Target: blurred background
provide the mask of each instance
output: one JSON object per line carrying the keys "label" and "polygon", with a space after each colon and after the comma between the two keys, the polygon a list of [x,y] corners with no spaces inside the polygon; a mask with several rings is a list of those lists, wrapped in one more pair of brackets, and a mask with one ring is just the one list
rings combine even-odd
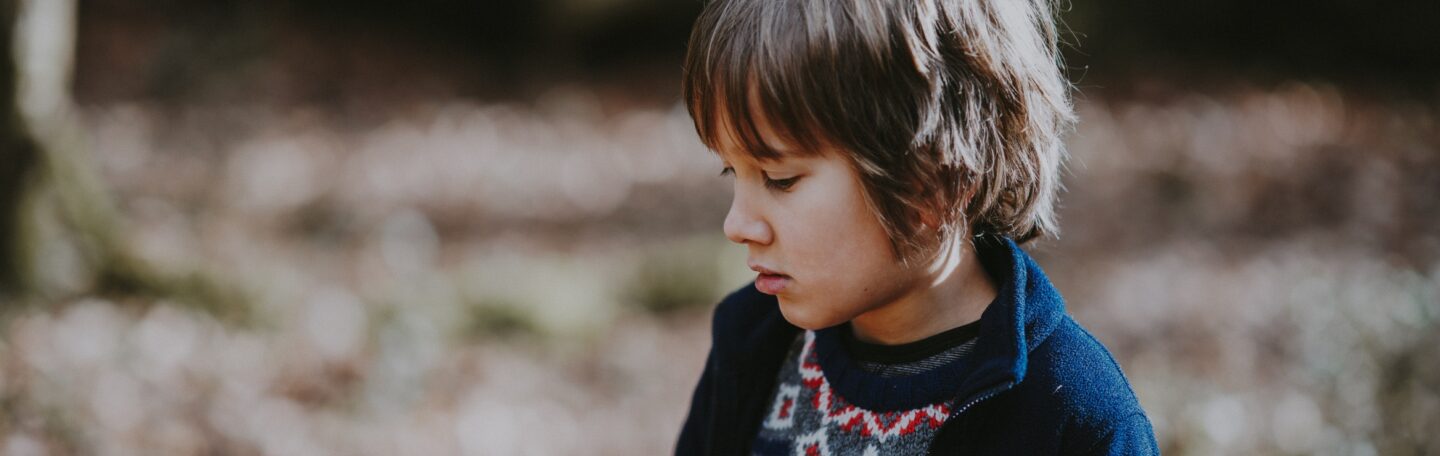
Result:
{"label": "blurred background", "polygon": [[[717,162],[698,142],[679,96],[680,61],[698,0],[211,0],[0,0],[0,174],[0,454],[662,454],[671,450],[707,349],[709,311],[719,297],[749,280],[743,247],[728,245],[720,230],[730,196]],[[1030,247],[1067,298],[1069,310],[1115,352],[1150,416],[1166,454],[1435,454],[1440,451],[1440,181],[1440,8],[1434,1],[1095,1],[1062,4],[1067,72],[1077,89],[1078,124],[1061,205],[1062,235]]]}

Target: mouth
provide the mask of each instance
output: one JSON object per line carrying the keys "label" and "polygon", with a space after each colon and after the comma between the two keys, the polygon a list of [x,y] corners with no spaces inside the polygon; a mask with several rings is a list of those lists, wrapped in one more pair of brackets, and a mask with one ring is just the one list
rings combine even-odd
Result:
{"label": "mouth", "polygon": [[749,265],[751,269],[757,272],[757,277],[755,281],[756,288],[763,293],[773,295],[777,295],[785,290],[789,285],[793,279],[789,276],[778,271],[770,269],[760,265],[753,263]]}

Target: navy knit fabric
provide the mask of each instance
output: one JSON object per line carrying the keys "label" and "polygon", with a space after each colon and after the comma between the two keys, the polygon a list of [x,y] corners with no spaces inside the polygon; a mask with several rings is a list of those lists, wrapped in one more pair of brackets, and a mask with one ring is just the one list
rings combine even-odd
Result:
{"label": "navy knit fabric", "polygon": [[[956,398],[948,418],[931,443],[929,454],[1159,454],[1152,427],[1116,362],[1103,345],[1065,313],[1063,300],[1035,262],[1011,240],[985,236],[975,242],[980,260],[1000,287],[998,297],[982,315],[975,350],[948,369],[907,388],[878,388],[863,375],[829,379],[832,363],[836,370],[855,371],[844,356],[837,357],[838,343],[830,348],[830,358],[821,362],[828,379],[838,391],[859,391],[855,405],[922,404],[928,396],[949,394]],[[676,448],[676,454],[748,454],[769,405],[777,374],[799,329],[782,319],[775,297],[759,293],[751,284],[728,296],[716,309],[712,326],[712,345]],[[817,355],[827,356],[817,338]]]}

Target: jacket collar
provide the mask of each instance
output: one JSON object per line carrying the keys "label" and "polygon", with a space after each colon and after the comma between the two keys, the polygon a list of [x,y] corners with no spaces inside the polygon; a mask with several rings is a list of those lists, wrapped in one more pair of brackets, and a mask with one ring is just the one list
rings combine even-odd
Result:
{"label": "jacket collar", "polygon": [[982,314],[980,333],[975,352],[975,369],[962,383],[959,394],[971,395],[994,384],[1017,384],[1026,376],[1028,354],[1046,340],[1063,319],[1065,312],[1063,299],[1033,259],[1013,241],[1007,238],[992,236],[983,236],[976,239],[976,249],[981,262],[989,273],[1000,283],[997,298]]}

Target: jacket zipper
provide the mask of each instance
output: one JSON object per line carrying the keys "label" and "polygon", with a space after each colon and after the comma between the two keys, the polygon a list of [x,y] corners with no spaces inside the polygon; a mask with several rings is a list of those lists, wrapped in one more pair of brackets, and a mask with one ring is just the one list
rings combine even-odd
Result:
{"label": "jacket zipper", "polygon": [[[951,413],[947,419],[946,423],[949,423],[971,408],[975,405],[1010,389],[1015,385],[1015,381],[1008,381],[995,387],[990,388],[972,397],[972,399]],[[935,446],[936,440],[932,440],[930,445],[927,450],[927,454],[935,454]]]}
{"label": "jacket zipper", "polygon": [[959,415],[976,404],[992,397],[1013,387],[1015,383],[1012,381],[1008,381],[1003,384],[985,391],[963,406],[964,407],[957,408],[955,412],[951,414],[950,418],[958,417]]}

